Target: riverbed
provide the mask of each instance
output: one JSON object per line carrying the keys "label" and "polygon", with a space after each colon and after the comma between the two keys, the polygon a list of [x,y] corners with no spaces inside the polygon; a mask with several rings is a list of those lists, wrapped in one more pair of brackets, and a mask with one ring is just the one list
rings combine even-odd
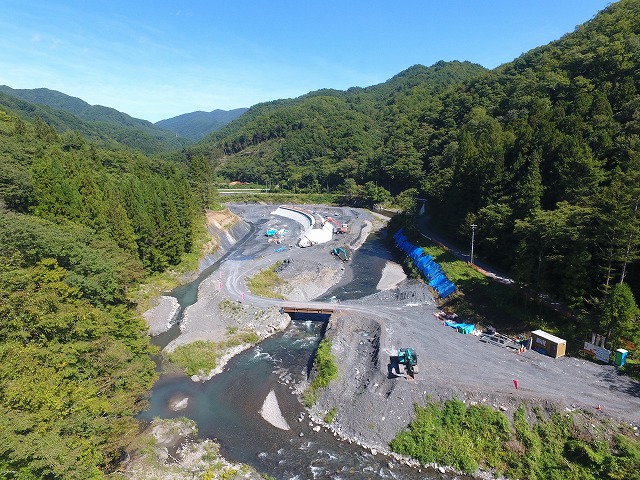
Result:
{"label": "riverbed", "polygon": [[[259,345],[238,355],[228,363],[225,371],[206,382],[193,382],[185,376],[162,377],[154,387],[150,400],[150,408],[141,415],[145,419],[186,417],[196,421],[200,438],[212,438],[220,443],[222,455],[233,461],[249,464],[261,472],[283,479],[327,479],[334,478],[365,479],[386,478],[409,479],[441,478],[434,473],[429,475],[379,454],[375,455],[357,445],[338,440],[326,429],[317,427],[309,421],[296,393],[296,386],[306,380],[310,360],[321,337],[324,325],[323,321],[294,320],[287,331],[265,340]],[[284,430],[271,424],[260,415],[260,408],[271,391],[275,393],[279,408],[291,430]],[[171,405],[184,408],[172,410]]]}
{"label": "riverbed", "polygon": [[[427,473],[405,465],[391,458],[365,449],[353,443],[340,440],[328,429],[310,421],[300,401],[300,389],[305,385],[317,345],[322,337],[326,318],[293,320],[287,330],[264,340],[258,345],[237,355],[226,366],[223,372],[204,382],[194,382],[188,377],[174,374],[161,377],[152,390],[148,409],[139,416],[144,419],[187,417],[197,422],[199,437],[215,439],[221,446],[221,453],[232,461],[245,463],[276,478],[291,479],[368,478],[427,479],[446,478],[433,469]],[[370,237],[354,255],[348,271],[352,273],[325,295],[328,302],[336,298],[342,300],[357,299],[377,291],[385,270],[393,258],[378,235]],[[201,283],[216,275],[223,260],[235,258],[257,257],[255,224],[251,232],[219,261],[212,265],[191,284],[178,288],[172,295],[178,296],[181,308],[187,308],[196,298],[195,293]],[[289,429],[281,428],[260,414],[265,400],[274,394],[278,410]],[[153,342],[163,347],[178,335],[179,329],[175,326],[170,331],[155,338]],[[268,252],[262,247],[260,256]]]}

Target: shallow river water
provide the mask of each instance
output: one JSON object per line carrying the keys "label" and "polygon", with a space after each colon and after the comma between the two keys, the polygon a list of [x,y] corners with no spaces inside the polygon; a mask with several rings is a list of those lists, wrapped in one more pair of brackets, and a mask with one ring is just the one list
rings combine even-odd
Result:
{"label": "shallow river water", "polygon": [[[155,384],[150,400],[150,408],[141,416],[145,419],[186,417],[197,422],[199,437],[216,439],[221,444],[221,453],[229,459],[254,466],[258,471],[283,479],[364,479],[389,478],[408,479],[439,478],[399,464],[382,455],[373,455],[359,446],[339,441],[328,431],[314,432],[297,397],[292,391],[293,385],[306,377],[308,364],[320,338],[324,324],[317,321],[293,321],[287,331],[265,340],[258,346],[242,353],[229,362],[225,371],[207,382],[196,383],[185,377],[163,377]],[[274,427],[261,417],[259,412],[264,400],[271,390],[275,392],[281,411],[292,430],[286,431]],[[187,408],[176,412],[168,408],[172,401],[188,398]]]}
{"label": "shallow river water", "polygon": [[[305,379],[316,348],[323,334],[325,322],[301,318],[293,321],[286,331],[264,340],[261,344],[234,357],[222,373],[203,383],[195,383],[185,376],[162,376],[152,389],[148,409],[140,415],[141,419],[188,417],[197,423],[199,437],[216,439],[221,444],[221,453],[230,460],[252,465],[259,471],[280,479],[375,479],[379,478],[420,479],[453,478],[431,470],[427,473],[402,465],[383,455],[374,455],[359,446],[336,439],[333,434],[323,429],[318,432],[313,431],[303,408],[293,390],[294,385]],[[345,297],[356,298],[373,292],[385,262],[390,255],[378,238],[374,237],[366,242],[360,255],[353,257],[354,269],[368,267],[368,282],[376,282],[363,286],[361,276],[356,284],[339,286],[334,293]],[[281,411],[291,430],[278,429],[263,419],[259,412],[266,397],[273,389]],[[185,308],[193,298],[192,285],[177,292],[182,295],[181,306]],[[169,332],[153,339],[155,344],[164,345],[178,333],[175,327]],[[187,398],[187,408],[175,412],[169,407],[173,402]],[[213,265],[206,274],[212,274],[217,266]],[[190,298],[184,301],[185,292]]]}

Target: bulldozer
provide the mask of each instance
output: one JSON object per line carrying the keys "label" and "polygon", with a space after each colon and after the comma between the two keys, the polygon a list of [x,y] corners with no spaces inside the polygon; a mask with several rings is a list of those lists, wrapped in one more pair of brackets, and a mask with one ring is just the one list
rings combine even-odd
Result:
{"label": "bulldozer", "polygon": [[405,370],[406,374],[413,378],[418,371],[417,361],[418,357],[413,348],[402,348],[398,350],[398,364],[405,366]]}

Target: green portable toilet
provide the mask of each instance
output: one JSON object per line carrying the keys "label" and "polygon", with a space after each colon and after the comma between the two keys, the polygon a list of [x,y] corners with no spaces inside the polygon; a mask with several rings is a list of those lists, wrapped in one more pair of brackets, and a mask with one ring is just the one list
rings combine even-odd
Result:
{"label": "green portable toilet", "polygon": [[615,355],[614,364],[620,367],[625,365],[627,356],[628,355],[628,351],[624,349],[617,349]]}

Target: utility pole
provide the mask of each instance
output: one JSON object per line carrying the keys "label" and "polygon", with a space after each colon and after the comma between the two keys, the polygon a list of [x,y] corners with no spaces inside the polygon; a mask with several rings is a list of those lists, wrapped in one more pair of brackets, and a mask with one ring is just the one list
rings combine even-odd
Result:
{"label": "utility pole", "polygon": [[471,248],[470,259],[470,264],[473,265],[474,249],[475,227],[476,229],[477,225],[476,224],[472,224],[471,226],[472,230]]}

